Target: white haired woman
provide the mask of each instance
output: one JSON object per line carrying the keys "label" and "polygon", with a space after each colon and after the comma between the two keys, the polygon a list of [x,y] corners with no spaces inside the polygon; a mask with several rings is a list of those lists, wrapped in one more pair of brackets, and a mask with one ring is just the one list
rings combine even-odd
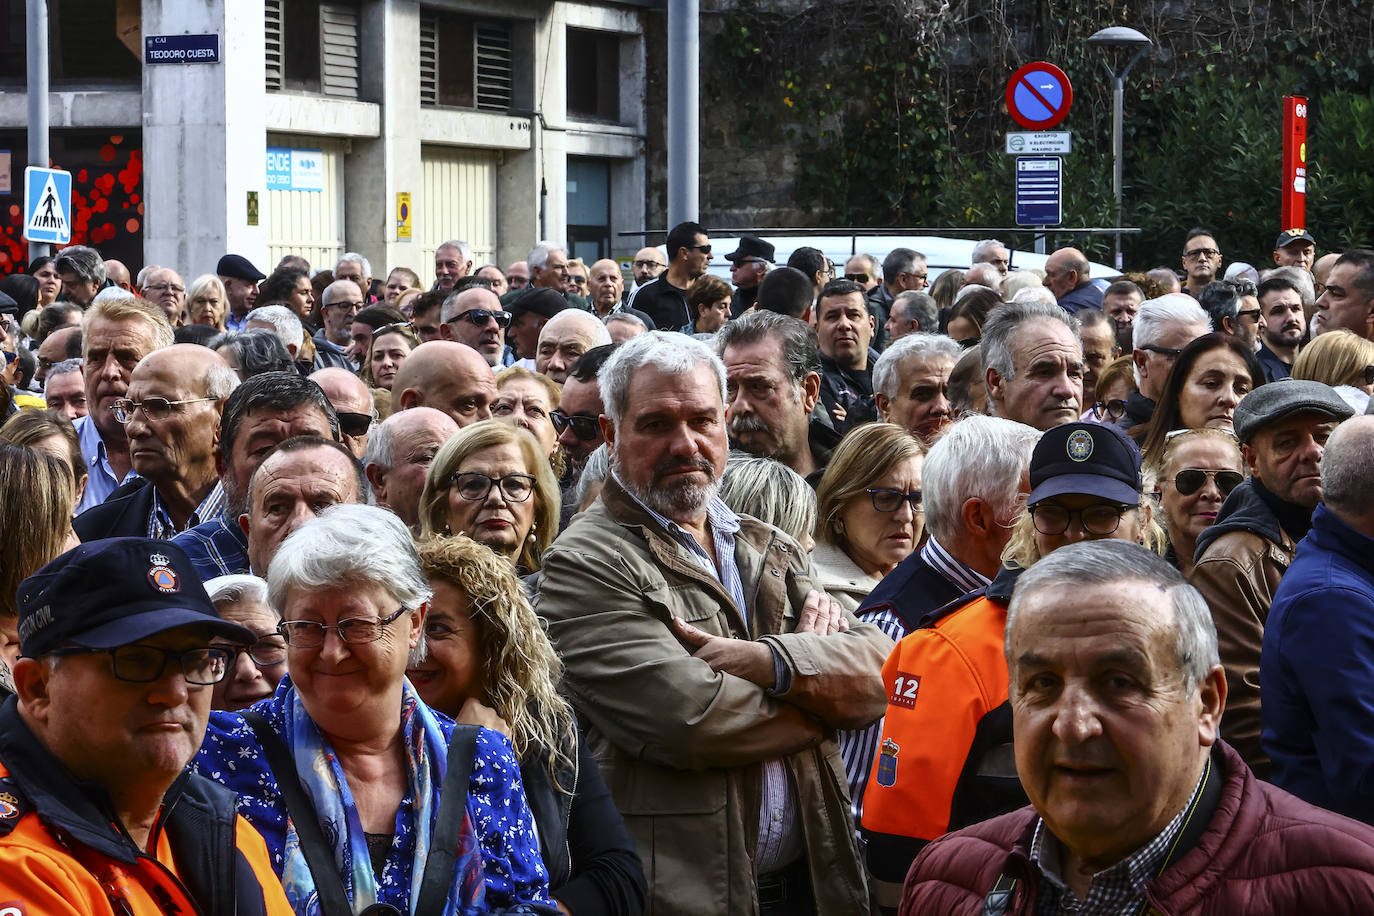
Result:
{"label": "white haired woman", "polygon": [[205,588],[221,617],[245,627],[254,633],[256,640],[250,647],[225,643],[221,647],[235,655],[225,678],[213,686],[212,709],[230,711],[242,710],[272,695],[286,672],[286,643],[277,628],[280,618],[269,603],[267,582],[257,576],[237,574],[215,577],[205,582]]}
{"label": "white haired woman", "polygon": [[287,644],[287,674],[272,697],[242,714],[214,712],[195,769],[239,793],[239,811],[263,834],[289,899],[298,914],[358,913],[376,904],[392,908],[373,912],[456,914],[525,906],[550,913],[547,878],[512,747],[506,737],[487,729],[459,729],[422,702],[403,674],[417,650],[431,593],[408,530],[390,511],[350,505],[329,508],[284,540],[268,570],[269,601],[284,615],[278,629]]}

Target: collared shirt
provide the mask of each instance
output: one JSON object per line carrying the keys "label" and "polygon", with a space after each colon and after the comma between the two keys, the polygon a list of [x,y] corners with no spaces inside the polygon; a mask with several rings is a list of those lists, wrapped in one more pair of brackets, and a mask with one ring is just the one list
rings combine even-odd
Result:
{"label": "collared shirt", "polygon": [[[953,556],[932,534],[918,552],[923,562],[965,593],[986,587],[991,580]],[[862,619],[875,625],[896,642],[901,640],[907,633],[906,626],[897,615],[887,608],[864,613]],[[869,762],[871,766],[873,748],[869,748]],[[881,726],[881,719],[876,725]]]}
{"label": "collared shirt", "polygon": [[[707,504],[706,515],[717,557],[713,558],[688,531],[644,503],[617,475],[616,479],[629,496],[655,520],[692,558],[706,572],[717,579],[748,622],[750,610],[746,602],[741,578],[734,556],[735,534],[741,529],[737,515],[717,495]],[[759,840],[754,863],[756,873],[765,874],[782,868],[803,854],[801,831],[797,827],[795,794],[782,759],[764,760]],[[785,692],[784,678],[787,671],[777,654],[773,652],[776,683],[771,695]]]}
{"label": "collared shirt", "polygon": [[91,417],[85,416],[74,421],[82,455],[87,467],[88,475],[85,491],[76,508],[76,514],[102,503],[122,484],[139,477],[131,468],[123,480],[118,479],[108,460],[106,446]]}
{"label": "collared shirt", "polygon": [[202,582],[223,575],[246,573],[250,571],[247,550],[247,539],[238,523],[238,519],[229,517],[224,511],[219,516],[190,528],[172,538],[172,542],[185,551]]}
{"label": "collared shirt", "polygon": [[247,311],[241,316],[235,316],[231,311],[225,315],[225,326],[227,331],[244,331],[248,313]]}
{"label": "collared shirt", "polygon": [[220,515],[224,506],[224,494],[221,480],[217,480],[211,490],[192,513],[184,527],[178,529],[163,505],[157,492],[154,487],[148,522],[148,538],[153,539],[170,539],[182,532]]}
{"label": "collared shirt", "polygon": [[1208,770],[1205,766],[1190,799],[1158,835],[1122,861],[1093,875],[1087,899],[1080,901],[1060,876],[1063,866],[1063,848],[1041,819],[1037,819],[1029,855],[1042,877],[1036,912],[1043,915],[1069,913],[1079,916],[1114,916],[1118,914],[1136,914],[1146,902],[1145,888],[1161,869],[1174,841],[1183,828],[1185,817],[1198,800]]}

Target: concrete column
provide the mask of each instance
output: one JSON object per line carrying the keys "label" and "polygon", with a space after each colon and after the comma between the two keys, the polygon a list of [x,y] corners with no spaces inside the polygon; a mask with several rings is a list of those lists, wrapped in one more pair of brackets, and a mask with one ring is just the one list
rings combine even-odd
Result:
{"label": "concrete column", "polygon": [[[219,34],[221,62],[145,65],[143,76],[144,200],[144,251],[146,263],[175,267],[187,281],[202,273],[213,272],[218,258],[228,251],[244,255],[265,272],[273,265],[267,264],[266,212],[265,121],[264,7],[261,0],[142,0],[142,35]],[[247,225],[247,192],[259,193],[259,226]]]}
{"label": "concrete column", "polygon": [[345,231],[348,248],[366,255],[378,279],[384,279],[391,266],[407,266],[426,276],[418,219],[412,217],[412,239],[396,239],[396,193],[410,192],[413,207],[421,206],[423,175],[420,150],[419,27],[419,4],[414,0],[372,0],[363,5],[360,23],[361,89],[362,99],[380,104],[381,128],[379,138],[353,137],[351,153],[346,157],[346,202]]}

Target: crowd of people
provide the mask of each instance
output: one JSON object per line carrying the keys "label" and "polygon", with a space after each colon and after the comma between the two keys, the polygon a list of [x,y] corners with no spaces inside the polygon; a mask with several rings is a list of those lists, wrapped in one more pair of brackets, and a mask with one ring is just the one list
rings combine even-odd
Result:
{"label": "crowd of people", "polygon": [[474,266],[471,247],[455,239],[436,250],[431,289],[407,266],[380,276],[355,252],[322,269],[288,255],[268,275],[232,252],[189,282],[172,266],[127,267],[77,245],[0,281],[0,594],[0,899],[20,913],[812,914],[1360,912],[1374,891],[1374,533],[1374,250],[1317,253],[1306,230],[1282,232],[1267,269],[1225,260],[1211,231],[1188,232],[1179,264],[1095,279],[1082,251],[1062,247],[1032,271],[995,239],[974,245],[970,265],[941,268],[907,247],[834,264],[817,248],[799,248],[781,265],[767,239],[742,236],[728,255],[731,283],[709,274],[714,246],[704,226],[685,222],[635,255],[628,278],[610,258],[585,266],[557,242],[539,241],[523,262]]}

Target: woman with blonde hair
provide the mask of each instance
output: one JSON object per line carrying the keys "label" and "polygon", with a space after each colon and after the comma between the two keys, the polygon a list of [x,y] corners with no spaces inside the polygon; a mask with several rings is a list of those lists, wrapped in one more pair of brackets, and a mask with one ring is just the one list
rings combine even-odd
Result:
{"label": "woman with blonde hair", "polygon": [[224,284],[216,274],[205,274],[194,279],[187,288],[185,310],[190,323],[211,326],[222,332],[225,330],[225,320],[228,309],[227,294]]}
{"label": "woman with blonde hair", "polygon": [[561,399],[561,387],[549,377],[519,366],[512,366],[499,371],[495,376],[498,394],[491,406],[492,417],[510,422],[532,434],[545,452],[557,477],[561,479],[565,468],[558,440],[559,436],[552,419],[552,412],[559,407]]}
{"label": "woman with blonde hair", "polygon": [[84,493],[88,475],[86,463],[80,449],[79,439],[72,423],[54,409],[19,411],[0,427],[0,441],[44,451],[67,463],[71,474],[74,496],[72,506],[74,512]]}
{"label": "woman with blonde hair", "polygon": [[1374,393],[1374,343],[1346,329],[1342,328],[1324,332],[1302,348],[1292,367],[1291,375],[1294,379],[1319,381],[1332,387],[1359,414],[1367,409],[1370,395]]}
{"label": "woman with blonde hair", "polygon": [[1233,433],[1213,428],[1178,430],[1164,442],[1159,461],[1146,469],[1147,482],[1153,482],[1153,496],[1158,502],[1163,530],[1167,536],[1168,547],[1165,557],[1186,577],[1191,574],[1198,535],[1215,521],[1221,506],[1229,495],[1244,479],[1244,464],[1238,443]]}
{"label": "woman with blonde hair", "polygon": [[406,673],[422,699],[431,707],[461,723],[491,727],[509,736],[519,762],[523,786],[534,814],[544,861],[549,871],[551,896],[574,913],[638,914],[647,894],[643,867],[593,758],[579,735],[571,706],[558,692],[562,666],[509,563],[464,535],[423,539],[418,546],[421,565],[433,593],[424,627],[426,652],[422,660],[410,665]]}
{"label": "woman with blonde hair", "polygon": [[817,518],[813,559],[821,588],[852,613],[880,581],[918,546],[924,530],[924,511],[921,499],[921,473],[925,449],[919,438],[900,425],[875,422],[854,428],[835,450],[817,488]]}
{"label": "woman with blonde hair", "polygon": [[433,458],[420,497],[421,534],[446,536],[465,534],[511,561],[521,575],[540,570],[543,555],[558,532],[560,496],[557,482],[547,458],[534,436],[510,423],[493,419],[472,424],[451,437]]}

